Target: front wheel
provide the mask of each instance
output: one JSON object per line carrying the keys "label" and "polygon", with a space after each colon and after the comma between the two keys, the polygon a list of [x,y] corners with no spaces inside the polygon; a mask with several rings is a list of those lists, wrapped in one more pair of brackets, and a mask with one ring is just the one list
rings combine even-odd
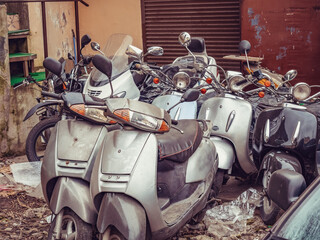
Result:
{"label": "front wheel", "polygon": [[55,126],[58,121],[60,121],[60,117],[54,116],[49,118],[42,120],[34,126],[28,135],[26,142],[26,153],[27,157],[30,162],[43,160],[44,152],[45,150],[50,137],[52,128]]}
{"label": "front wheel", "polygon": [[69,239],[80,240],[89,240],[93,238],[93,229],[91,225],[85,222],[75,213],[71,210],[69,209],[65,209],[62,218],[60,230],[60,238],[54,234],[54,230],[56,225],[56,217],[54,220],[51,224],[50,227],[48,235],[48,240],[53,240],[58,239],[65,240]]}
{"label": "front wheel", "polygon": [[[261,218],[265,224],[269,225],[273,225],[276,221],[280,211],[280,209],[269,197],[265,192],[265,196],[263,198],[263,202],[261,207],[260,208],[260,214]],[[268,170],[265,170],[264,173],[262,182],[263,184],[264,190],[266,193],[266,189],[268,188],[269,181],[272,173]]]}

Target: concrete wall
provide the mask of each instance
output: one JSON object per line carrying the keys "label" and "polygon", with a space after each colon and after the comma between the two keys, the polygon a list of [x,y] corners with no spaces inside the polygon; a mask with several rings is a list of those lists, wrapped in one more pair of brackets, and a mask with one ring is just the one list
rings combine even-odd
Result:
{"label": "concrete wall", "polygon": [[[134,45],[142,49],[143,44],[142,39],[141,7],[140,0],[86,0],[91,5],[87,7],[79,3],[80,23],[80,35],[89,34],[93,41],[99,42],[102,48],[110,35],[114,33],[125,33],[131,35],[133,38],[133,45]],[[92,53],[90,47],[85,47],[83,54]]]}

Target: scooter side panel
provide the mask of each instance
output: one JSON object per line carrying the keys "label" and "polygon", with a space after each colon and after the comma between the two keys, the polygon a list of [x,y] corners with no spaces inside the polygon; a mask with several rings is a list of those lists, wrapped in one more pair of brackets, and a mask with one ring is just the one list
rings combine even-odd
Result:
{"label": "scooter side panel", "polygon": [[[197,111],[197,105],[196,101],[191,101],[193,102],[184,102],[179,104],[170,111],[170,115],[172,119],[176,119],[175,118],[178,110],[179,112],[179,116],[177,120],[182,119],[196,119]],[[174,95],[163,95],[165,96],[160,96],[154,99],[155,100],[151,103],[154,105],[165,110],[167,110],[180,101],[181,97],[182,96]]]}
{"label": "scooter side panel", "polygon": [[136,201],[129,197],[123,194],[119,194],[105,193],[102,199],[102,202],[97,221],[97,228],[100,233],[105,233],[107,227],[111,225],[116,227],[124,236],[127,239],[146,239],[146,217],[145,212],[141,205]]}
{"label": "scooter side panel", "polygon": [[97,217],[98,213],[94,207],[92,200],[90,196],[90,192],[89,183],[81,179],[72,178],[64,177],[60,177],[55,185],[49,205],[51,210],[54,214],[58,214],[65,206],[73,210],[81,219],[90,224],[95,224]]}
{"label": "scooter side panel", "polygon": [[202,106],[199,113],[198,118],[201,119],[210,120],[213,124],[211,136],[219,136],[227,139],[231,141],[235,148],[237,157],[242,169],[247,173],[252,173],[257,171],[255,166],[250,157],[249,146],[249,137],[250,129],[252,118],[252,108],[251,104],[244,100],[231,98],[227,97],[215,97],[205,101]]}
{"label": "scooter side panel", "polygon": [[196,151],[193,154],[189,159],[186,171],[186,183],[198,182],[199,181],[204,181],[208,175],[208,174],[211,170],[215,176],[215,174],[218,168],[218,155],[216,151],[215,145],[208,139],[203,139]]}

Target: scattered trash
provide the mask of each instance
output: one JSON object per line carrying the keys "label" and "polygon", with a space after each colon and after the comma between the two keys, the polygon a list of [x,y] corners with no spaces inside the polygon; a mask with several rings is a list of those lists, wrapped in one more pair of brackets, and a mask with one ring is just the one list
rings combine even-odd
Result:
{"label": "scattered trash", "polygon": [[261,195],[256,189],[250,188],[244,192],[236,199],[230,202],[224,203],[215,207],[211,209],[207,210],[206,215],[204,221],[209,233],[222,237],[228,237],[235,234],[245,231],[248,219],[253,218],[255,209],[257,206],[261,206]]}
{"label": "scattered trash", "polygon": [[18,163],[10,165],[11,171],[13,175],[15,182],[30,186],[35,187],[39,184],[40,184],[40,179],[41,161],[37,162],[28,162]]}

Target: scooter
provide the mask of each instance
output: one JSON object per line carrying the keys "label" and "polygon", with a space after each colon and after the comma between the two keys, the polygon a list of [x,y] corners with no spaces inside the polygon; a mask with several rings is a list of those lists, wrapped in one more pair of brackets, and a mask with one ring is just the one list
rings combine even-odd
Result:
{"label": "scooter", "polygon": [[[319,174],[320,158],[318,145],[319,139],[319,102],[311,103],[307,101],[311,91],[307,83],[298,83],[291,89],[290,93],[284,93],[293,100],[263,110],[258,117],[253,136],[253,147],[252,151],[256,166],[259,170],[259,177],[257,180],[262,182],[264,192],[263,203],[260,209],[260,214],[263,221],[267,224],[274,224],[279,214],[280,207],[273,202],[270,198],[267,190],[269,186],[270,179],[275,171],[282,169],[286,169],[301,174],[308,186]],[[290,81],[293,75],[287,77]],[[303,103],[303,105],[296,104]]]}
{"label": "scooter", "polygon": [[[206,122],[194,120],[172,121],[169,114],[164,110],[149,104],[128,99],[108,98],[106,102],[105,116],[114,120],[122,125],[122,129],[109,132],[105,137],[92,171],[90,183],[90,190],[94,205],[99,214],[96,225],[101,239],[167,239],[174,234],[195,215],[205,208],[215,177],[218,165],[218,157],[214,145],[209,139],[209,129]],[[93,63],[97,69],[106,75],[110,75],[110,60],[100,55],[96,55],[93,59]],[[200,95],[198,90],[191,89],[184,94],[185,101],[193,101]]]}

